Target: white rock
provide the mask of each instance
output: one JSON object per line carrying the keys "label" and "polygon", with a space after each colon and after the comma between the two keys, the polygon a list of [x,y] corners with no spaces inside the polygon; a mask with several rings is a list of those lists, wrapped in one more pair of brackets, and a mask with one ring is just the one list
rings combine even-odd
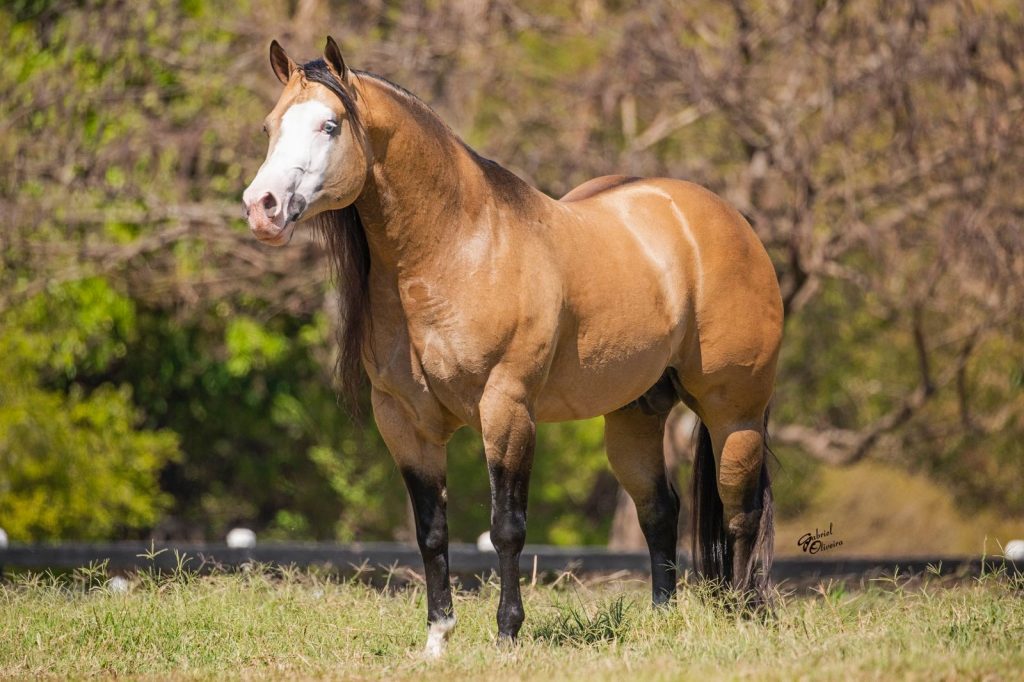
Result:
{"label": "white rock", "polygon": [[1008,542],[1004,549],[1004,557],[1015,562],[1024,562],[1024,540],[1018,540],[1020,539]]}
{"label": "white rock", "polygon": [[491,540],[489,531],[480,534],[477,540],[477,547],[480,552],[497,552]]}
{"label": "white rock", "polygon": [[8,546],[8,537],[5,531],[0,527],[0,549],[6,549]]}
{"label": "white rock", "polygon": [[256,534],[251,530],[247,528],[233,528],[228,533],[226,537],[226,543],[229,548],[250,549],[256,546]]}

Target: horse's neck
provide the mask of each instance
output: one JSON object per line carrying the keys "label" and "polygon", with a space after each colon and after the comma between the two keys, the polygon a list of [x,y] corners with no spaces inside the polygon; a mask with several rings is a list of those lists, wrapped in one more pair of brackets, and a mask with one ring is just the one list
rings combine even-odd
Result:
{"label": "horse's neck", "polygon": [[365,228],[374,269],[387,269],[397,280],[406,275],[421,276],[439,261],[450,259],[453,253],[479,225],[479,217],[503,199],[495,194],[494,175],[499,174],[503,182],[516,184],[520,194],[543,196],[501,168],[487,166],[461,143],[440,119],[423,105],[385,83],[367,76],[361,77],[362,95],[367,100],[365,110],[371,115],[366,127],[374,157],[367,185],[356,203]]}

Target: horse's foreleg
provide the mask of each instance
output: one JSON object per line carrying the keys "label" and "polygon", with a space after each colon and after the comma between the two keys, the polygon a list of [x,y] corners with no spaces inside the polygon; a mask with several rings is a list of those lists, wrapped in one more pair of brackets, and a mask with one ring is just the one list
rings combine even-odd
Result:
{"label": "horse's foreleg", "polygon": [[677,538],[679,498],[667,477],[663,449],[665,414],[646,414],[636,405],[605,415],[605,436],[608,459],[617,478],[636,504],[640,524],[649,548],[651,560],[653,602],[657,605],[667,603],[675,593],[676,587]]}
{"label": "horse's foreleg", "polygon": [[428,635],[424,654],[430,657],[438,657],[442,654],[449,635],[455,624],[449,573],[446,474],[446,454],[444,444],[430,443],[413,426],[393,399],[375,390],[372,397],[375,417],[379,430],[401,471],[409,493],[414,515],[417,539],[424,565],[427,600]]}
{"label": "horse's foreleg", "polygon": [[442,654],[449,635],[455,624],[449,573],[448,536],[446,513],[447,494],[444,473],[429,475],[410,468],[403,468],[402,472],[410,497],[414,514],[417,541],[424,564],[428,617],[428,637],[424,652],[431,657],[437,657]]}
{"label": "horse's foreleg", "polygon": [[490,477],[492,503],[491,522],[491,539],[498,554],[501,591],[497,617],[499,641],[514,641],[525,618],[520,591],[519,559],[525,540],[528,489],[535,442],[535,423],[525,401],[525,391],[514,385],[503,385],[495,382],[488,385],[480,404],[481,427]]}

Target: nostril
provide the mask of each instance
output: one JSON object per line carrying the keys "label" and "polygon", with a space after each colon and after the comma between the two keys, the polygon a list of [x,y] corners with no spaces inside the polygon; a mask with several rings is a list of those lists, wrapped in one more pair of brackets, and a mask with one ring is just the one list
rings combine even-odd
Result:
{"label": "nostril", "polygon": [[274,210],[277,205],[277,201],[273,194],[268,192],[268,193],[264,195],[260,201],[265,211],[269,213]]}
{"label": "nostril", "polygon": [[293,194],[289,202],[288,213],[289,220],[293,222],[297,220],[305,210],[307,203],[304,197],[297,194]]}

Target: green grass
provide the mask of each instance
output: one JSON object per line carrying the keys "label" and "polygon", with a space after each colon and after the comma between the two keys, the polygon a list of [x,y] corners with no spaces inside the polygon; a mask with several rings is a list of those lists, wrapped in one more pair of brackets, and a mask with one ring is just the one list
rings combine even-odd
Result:
{"label": "green grass", "polygon": [[927,581],[912,588],[899,579],[871,583],[852,591],[825,585],[814,595],[781,597],[773,618],[743,618],[709,596],[702,586],[684,586],[675,605],[654,611],[648,604],[646,583],[631,581],[588,585],[565,579],[557,586],[523,587],[528,616],[518,647],[499,649],[494,646],[497,587],[489,582],[478,592],[457,594],[458,623],[444,660],[429,663],[419,655],[426,636],[424,594],[420,586],[383,591],[358,582],[339,582],[309,572],[257,570],[200,577],[185,570],[163,577],[143,573],[129,577],[128,592],[114,592],[101,567],[64,577],[30,576],[0,588],[0,678],[132,676],[181,678],[322,677],[349,679],[419,679],[423,678],[585,680],[713,678],[799,679],[900,678],[929,679],[1019,679],[1024,669],[1024,582],[997,575],[949,586]]}

